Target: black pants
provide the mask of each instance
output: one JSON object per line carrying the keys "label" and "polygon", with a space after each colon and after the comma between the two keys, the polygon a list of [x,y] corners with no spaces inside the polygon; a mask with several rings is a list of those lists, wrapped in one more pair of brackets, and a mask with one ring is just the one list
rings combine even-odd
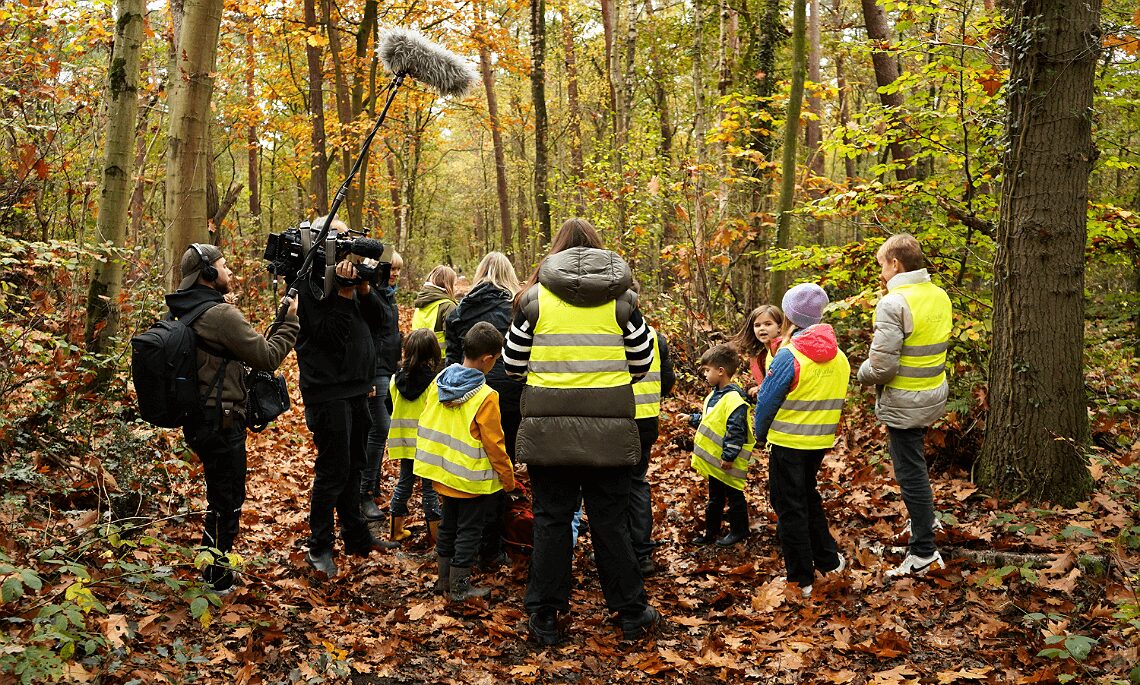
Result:
{"label": "black pants", "polygon": [[436,544],[436,552],[439,557],[450,558],[452,567],[469,568],[478,560],[483,531],[488,517],[498,499],[493,495],[483,495],[467,498],[459,498],[440,495],[442,514]]}
{"label": "black pants", "polygon": [[601,587],[609,610],[628,618],[640,615],[648,606],[642,578],[630,539],[628,515],[631,468],[545,467],[530,465],[528,469],[532,486],[534,517],[534,545],[524,606],[528,613],[568,611],[572,580],[571,520],[582,496],[590,518],[590,530]]}
{"label": "black pants", "polygon": [[641,437],[641,459],[631,472],[629,521],[631,540],[637,559],[649,557],[653,551],[652,536],[653,520],[651,487],[646,477],[652,448],[655,441],[647,441],[646,436]]}
{"label": "black pants", "polygon": [[778,517],[777,530],[786,567],[788,581],[798,583],[802,588],[813,584],[815,570],[827,572],[839,567],[838,547],[830,533],[826,514],[822,506],[822,500],[817,490],[817,474],[824,456],[824,450],[803,450],[771,445],[769,463],[769,483],[771,503]]}
{"label": "black pants", "polygon": [[[204,465],[207,505],[201,546],[216,549],[223,553],[229,552],[239,531],[240,515],[244,503],[247,466],[246,429],[240,417],[234,416],[232,424],[227,421],[224,428],[217,420],[208,420],[206,424],[184,431],[187,443]],[[229,588],[233,581],[232,572],[217,564],[205,569],[204,578],[218,590]]]}
{"label": "black pants", "polygon": [[365,464],[365,450],[371,425],[371,419],[365,395],[305,405],[306,424],[312,432],[318,455],[314,467],[314,478],[310,508],[310,528],[309,549],[314,555],[331,551],[334,543],[334,510],[340,521],[341,533],[347,549],[360,548],[372,538],[359,510],[361,474]]}
{"label": "black pants", "polygon": [[746,499],[743,491],[734,488],[715,478],[708,478],[708,488],[709,494],[706,509],[706,534],[711,537],[719,535],[726,502],[728,507],[729,520],[731,532],[735,534],[746,534],[749,529],[748,508]]}

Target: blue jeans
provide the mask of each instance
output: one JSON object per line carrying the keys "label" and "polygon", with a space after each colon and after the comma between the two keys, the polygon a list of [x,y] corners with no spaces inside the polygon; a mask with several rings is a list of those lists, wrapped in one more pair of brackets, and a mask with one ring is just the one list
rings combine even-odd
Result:
{"label": "blue jeans", "polygon": [[905,429],[888,427],[889,449],[896,480],[900,487],[902,498],[911,520],[911,530],[909,553],[925,558],[933,556],[936,550],[933,528],[934,514],[932,492],[924,452],[925,427]]}
{"label": "blue jeans", "polygon": [[382,460],[389,432],[391,420],[385,402],[389,388],[390,376],[376,376],[374,383],[376,390],[375,395],[368,398],[369,411],[372,418],[372,427],[368,435],[365,453],[365,463],[360,483],[362,497],[374,497],[380,494],[379,479]]}
{"label": "blue jeans", "polygon": [[409,512],[408,507],[416,482],[420,483],[422,503],[425,518],[427,522],[440,520],[441,516],[439,498],[430,481],[421,477],[414,476],[414,459],[400,459],[400,472],[398,481],[394,489],[390,505],[391,516],[406,517]]}

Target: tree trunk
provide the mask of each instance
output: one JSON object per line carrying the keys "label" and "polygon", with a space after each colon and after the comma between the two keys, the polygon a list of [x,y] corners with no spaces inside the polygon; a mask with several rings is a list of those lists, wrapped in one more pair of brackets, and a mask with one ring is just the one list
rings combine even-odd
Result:
{"label": "tree trunk", "polygon": [[395,165],[394,156],[390,154],[387,158],[387,167],[389,178],[389,189],[392,206],[393,219],[396,238],[397,249],[401,250],[405,248],[406,241],[405,224],[403,218],[402,206],[400,192],[400,182]]}
{"label": "tree trunk", "polygon": [[[332,59],[334,80],[334,97],[336,106],[337,120],[334,139],[338,141],[342,170],[341,174],[342,180],[347,177],[354,161],[353,152],[353,142],[355,137],[350,130],[354,115],[351,105],[351,98],[342,57],[339,28],[336,21],[331,0],[321,0],[321,10],[329,43],[329,53]],[[362,228],[358,217],[354,222],[352,215],[352,208],[362,209],[362,199],[358,186],[354,184],[347,189],[344,207],[348,225],[356,230]]]}
{"label": "tree trunk", "polygon": [[323,76],[320,45],[313,45],[320,34],[316,13],[315,0],[304,0],[304,19],[308,35],[312,38],[306,44],[306,53],[309,83],[308,106],[311,122],[311,133],[312,155],[310,167],[310,191],[315,213],[320,216],[327,214],[329,207],[327,171],[328,167],[323,102]]}
{"label": "tree trunk", "polygon": [[[892,41],[885,11],[875,0],[861,0],[865,25],[870,42],[878,48],[872,51],[872,60],[877,86],[881,88],[891,85],[900,75],[899,59],[883,48]],[[894,172],[898,181],[909,180],[916,178],[916,170],[911,160],[912,152],[898,140],[898,130],[901,126],[902,107],[905,99],[902,92],[879,93],[880,103],[893,112],[896,124],[896,132],[891,138],[889,148],[895,161],[904,164]]]}
{"label": "tree trunk", "polygon": [[510,219],[510,214],[507,173],[500,121],[490,51],[487,41],[488,31],[484,20],[482,6],[476,6],[477,31],[481,37],[479,51],[479,66],[485,90],[491,129],[496,173],[496,186],[499,209],[502,249],[508,256],[512,251],[512,229]]}
{"label": "tree trunk", "polygon": [[[116,0],[116,20],[113,50],[107,85],[108,111],[100,204],[96,227],[96,239],[99,244],[108,243],[115,248],[121,248],[124,244],[131,193],[132,168],[137,120],[141,46],[143,41],[145,13],[144,0]],[[107,262],[94,262],[88,295],[85,338],[88,350],[95,355],[106,352],[117,335],[119,326],[119,299],[122,277],[122,263],[118,255],[111,255]],[[96,383],[101,386],[110,376],[101,374]]]}
{"label": "tree trunk", "polygon": [[[254,119],[250,116],[250,122],[247,128],[247,185],[249,189],[249,212],[254,221],[259,221],[261,212],[259,166],[260,146]],[[246,77],[246,106],[252,110],[257,102],[257,98],[254,83],[254,74],[256,65],[253,24],[254,20],[250,19],[247,29],[246,38],[246,58],[247,62]]]}
{"label": "tree trunk", "polygon": [[[836,55],[835,62],[838,96],[838,115],[842,138],[845,144],[849,144],[849,132],[848,125],[850,118],[850,93],[848,83],[846,79],[845,64],[842,55]],[[856,176],[856,161],[854,157],[844,154],[844,168],[846,180],[850,183]]]}
{"label": "tree trunk", "polygon": [[[808,170],[816,179],[809,178],[806,189],[809,198],[815,200],[823,196],[818,179],[825,175],[824,155],[821,148],[822,138],[821,118],[823,114],[817,88],[821,85],[820,6],[819,0],[809,0],[810,11],[807,34],[808,44],[807,71],[807,79],[813,85],[807,96],[808,111],[813,115],[806,120],[804,138]],[[809,235],[814,243],[821,243],[823,239],[823,222],[819,219],[813,219],[807,223]]]}
{"label": "tree trunk", "polygon": [[1024,0],[1012,7],[1009,25],[1010,94],[1000,216],[994,272],[993,342],[988,393],[990,404],[985,440],[977,470],[979,484],[999,496],[1072,506],[1086,496],[1092,487],[1085,451],[1089,436],[1083,369],[1084,333],[1084,275],[1089,174],[1097,153],[1091,138],[1094,74],[1101,38],[1099,0]]}
{"label": "tree trunk", "polygon": [[627,220],[626,213],[626,205],[622,189],[624,185],[624,159],[627,130],[623,110],[624,77],[620,65],[620,58],[615,44],[618,19],[617,12],[617,0],[601,0],[607,81],[608,85],[612,135],[612,147],[614,171],[618,178],[618,187],[614,189],[615,207],[617,214],[617,230],[620,235],[625,233]]}
{"label": "tree trunk", "polygon": [[183,35],[194,36],[195,40],[179,41],[176,69],[173,74],[168,98],[170,115],[166,178],[166,249],[171,289],[175,288],[180,280],[178,264],[181,255],[190,243],[204,241],[208,235],[205,190],[205,158],[209,150],[207,135],[211,118],[210,103],[213,88],[218,37],[223,2],[219,0],[185,0],[182,22]]}
{"label": "tree trunk", "polygon": [[567,90],[567,109],[572,179],[575,213],[579,216],[585,214],[585,199],[580,185],[584,171],[584,161],[582,149],[581,115],[579,102],[578,83],[575,49],[575,40],[570,13],[568,7],[568,2],[564,2],[561,10],[562,16],[563,36],[566,66]]}
{"label": "tree trunk", "polygon": [[[355,60],[351,93],[351,111],[354,119],[359,117],[365,112],[364,87],[366,80],[369,85],[370,92],[376,93],[375,87],[379,57],[376,50],[370,50],[368,46],[373,45],[378,26],[377,11],[377,0],[366,0],[362,20],[356,36]],[[360,191],[347,197],[349,221],[351,225],[364,227],[364,207],[368,185],[370,154],[370,150],[364,152],[355,185]],[[376,102],[373,97],[368,110],[371,115]],[[354,150],[358,147],[359,137],[353,136]],[[367,60],[368,67],[366,78],[363,68]]]}
{"label": "tree trunk", "polygon": [[[786,125],[783,146],[781,193],[778,206],[778,221],[775,248],[786,248],[790,246],[791,214],[795,199],[796,158],[806,67],[805,60],[806,0],[793,0],[793,16],[792,45],[793,61],[789,99],[787,104]],[[769,301],[780,302],[786,290],[787,272],[773,270],[770,277]]]}
{"label": "tree trunk", "polygon": [[547,150],[548,122],[545,91],[545,45],[546,41],[545,26],[545,0],[531,0],[532,72],[531,76],[532,98],[535,111],[535,160],[534,187],[538,226],[542,242],[549,245],[551,238],[551,225],[550,208],[547,190],[548,163]]}

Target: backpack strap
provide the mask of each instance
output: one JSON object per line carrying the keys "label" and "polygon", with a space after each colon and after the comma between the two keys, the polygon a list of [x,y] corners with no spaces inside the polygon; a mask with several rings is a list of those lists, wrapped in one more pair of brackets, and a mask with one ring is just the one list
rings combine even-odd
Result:
{"label": "backpack strap", "polygon": [[[218,414],[219,425],[223,410],[222,403],[223,381],[228,363],[233,357],[211,345],[203,342],[195,329],[195,344],[208,354],[218,357],[222,360],[220,365],[205,394],[201,397],[208,398],[212,393],[215,397],[215,407]],[[193,325],[200,316],[215,306],[223,302],[209,301],[198,305],[182,316],[176,319],[193,330]],[[170,318],[175,318],[172,313]]]}

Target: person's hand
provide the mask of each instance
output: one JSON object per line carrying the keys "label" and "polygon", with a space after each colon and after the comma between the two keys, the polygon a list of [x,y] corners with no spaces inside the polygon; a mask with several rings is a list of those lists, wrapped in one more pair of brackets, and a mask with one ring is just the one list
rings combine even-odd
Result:
{"label": "person's hand", "polygon": [[298,309],[298,302],[297,298],[291,298],[285,295],[282,299],[280,304],[288,306],[286,313],[291,316],[296,316]]}
{"label": "person's hand", "polygon": [[236,305],[239,297],[237,293],[231,291],[223,295],[223,300],[227,303],[232,305]]}
{"label": "person's hand", "polygon": [[[355,266],[347,260],[343,260],[336,265],[335,274],[340,277],[346,279],[352,279],[356,278]],[[337,289],[338,296],[348,299],[352,299],[357,289],[355,285]]]}
{"label": "person's hand", "polygon": [[721,460],[720,467],[722,471],[728,471],[732,466],[732,461]]}
{"label": "person's hand", "polygon": [[759,390],[759,386],[753,386],[747,389],[747,393],[749,398],[754,401],[757,398]]}

